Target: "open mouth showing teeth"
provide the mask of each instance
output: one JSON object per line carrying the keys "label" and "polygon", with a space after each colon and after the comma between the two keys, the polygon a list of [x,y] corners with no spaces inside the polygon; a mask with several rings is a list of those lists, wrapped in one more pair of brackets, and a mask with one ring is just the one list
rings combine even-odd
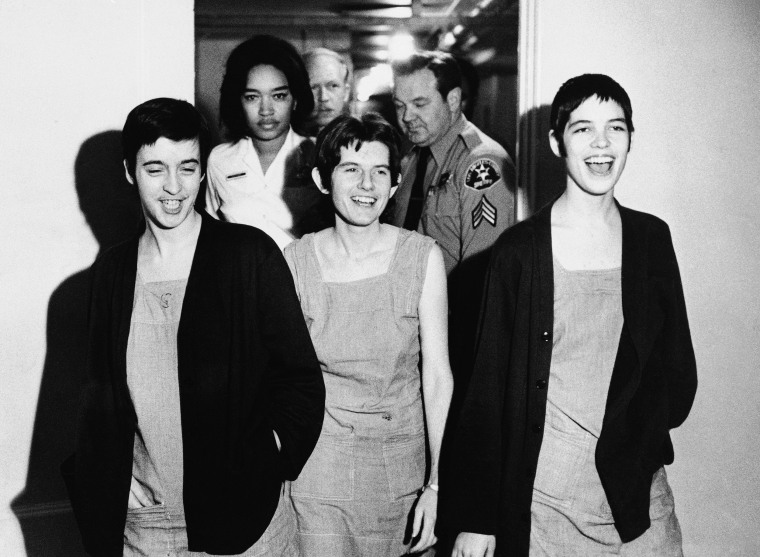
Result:
{"label": "open mouth showing teeth", "polygon": [[350,198],[356,203],[360,205],[370,207],[374,205],[377,199],[371,197],[359,196],[354,196]]}
{"label": "open mouth showing teeth", "polygon": [[161,200],[162,204],[169,210],[175,210],[179,208],[180,204],[180,200],[174,199],[170,199],[168,200]]}
{"label": "open mouth showing teeth", "polygon": [[610,173],[612,169],[614,163],[614,159],[610,157],[591,157],[593,158],[586,159],[585,163],[592,173],[598,175],[606,175]]}

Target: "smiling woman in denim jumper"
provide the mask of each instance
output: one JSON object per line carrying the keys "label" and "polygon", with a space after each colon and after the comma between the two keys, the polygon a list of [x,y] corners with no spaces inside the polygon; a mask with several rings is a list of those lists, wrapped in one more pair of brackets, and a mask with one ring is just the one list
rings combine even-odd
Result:
{"label": "smiling woman in denim jumper", "polygon": [[144,230],[128,241],[104,252],[93,265],[88,324],[88,355],[82,392],[75,454],[63,468],[86,551],[98,557],[236,555],[250,557],[261,555],[294,556],[295,521],[284,480],[296,478],[318,439],[324,408],[324,384],[286,262],[276,244],[265,233],[248,226],[218,222],[193,207],[203,178],[210,139],[202,116],[188,102],[164,98],[144,102],[129,113],[123,133],[126,178],[138,191],[145,219]]}
{"label": "smiling woman in denim jumper", "polygon": [[[438,464],[442,437],[453,386],[448,358],[446,283],[442,254],[432,239],[378,221],[397,184],[399,167],[398,137],[394,129],[378,115],[365,115],[361,120],[343,115],[323,129],[317,140],[317,167],[312,174],[321,191],[331,197],[335,210],[335,227],[307,236],[287,247],[284,253],[293,274],[306,321],[322,367],[326,389],[325,420],[317,447],[291,491],[296,512],[300,549],[303,556],[395,556],[424,550],[433,545],[438,502]],[[426,447],[431,459],[426,463]]]}
{"label": "smiling woman in denim jumper", "polygon": [[696,367],[677,262],[667,225],[657,217],[622,207],[614,198],[615,187],[625,166],[633,134],[631,102],[625,90],[607,75],[587,74],[571,79],[561,87],[552,105],[550,143],[555,154],[564,159],[567,173],[565,192],[534,216],[508,230],[496,244],[491,261],[475,369],[455,440],[452,522],[459,533],[453,553],[454,557],[507,556],[594,556],[601,555],[681,557],[681,533],[664,467],[674,461],[669,431],[683,423],[691,407],[697,387]]}

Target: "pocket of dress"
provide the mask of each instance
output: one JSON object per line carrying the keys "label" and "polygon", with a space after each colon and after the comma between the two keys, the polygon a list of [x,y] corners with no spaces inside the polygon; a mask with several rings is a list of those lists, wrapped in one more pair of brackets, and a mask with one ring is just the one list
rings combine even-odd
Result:
{"label": "pocket of dress", "polygon": [[[571,435],[546,426],[543,437],[534,483],[534,490],[566,507],[570,506],[576,490],[589,448]],[[593,450],[591,456],[591,466],[593,466]]]}
{"label": "pocket of dress", "polygon": [[387,440],[383,442],[383,455],[391,500],[397,500],[417,493],[424,484],[426,463],[425,458],[425,434],[423,432],[414,436]]}
{"label": "pocket of dress", "polygon": [[347,501],[353,499],[354,491],[354,470],[355,466],[354,451],[354,441],[352,436],[345,436],[331,435],[323,433],[310,457],[298,478],[290,484],[292,497],[313,498],[341,501]]}

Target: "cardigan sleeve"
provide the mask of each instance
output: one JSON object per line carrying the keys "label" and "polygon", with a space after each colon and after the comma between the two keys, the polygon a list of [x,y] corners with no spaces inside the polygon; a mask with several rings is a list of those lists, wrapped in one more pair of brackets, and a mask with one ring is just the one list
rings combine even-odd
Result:
{"label": "cardigan sleeve", "polygon": [[466,532],[496,535],[499,512],[505,429],[503,421],[506,375],[509,371],[512,332],[515,313],[516,293],[511,283],[519,272],[515,263],[510,260],[508,246],[500,241],[495,247],[488,271],[481,311],[477,350],[473,372],[457,425],[450,453],[451,463],[450,485],[444,487],[450,494],[446,523],[452,528],[453,533]]}
{"label": "cardigan sleeve", "polygon": [[664,348],[663,361],[667,377],[669,400],[669,414],[668,427],[672,429],[681,425],[689,414],[697,390],[697,369],[688,320],[681,278],[670,232],[666,224],[662,244],[670,268],[669,273],[672,280],[672,287],[669,305],[662,332],[661,343]]}
{"label": "cardigan sleeve", "polygon": [[315,446],[320,434],[324,415],[325,389],[321,369],[305,322],[289,268],[280,250],[272,250],[259,267],[259,285],[258,302],[259,320],[263,328],[262,333],[270,355],[270,371],[268,375],[270,399],[268,403],[267,420],[281,440],[280,460],[284,478],[292,480],[296,479]]}

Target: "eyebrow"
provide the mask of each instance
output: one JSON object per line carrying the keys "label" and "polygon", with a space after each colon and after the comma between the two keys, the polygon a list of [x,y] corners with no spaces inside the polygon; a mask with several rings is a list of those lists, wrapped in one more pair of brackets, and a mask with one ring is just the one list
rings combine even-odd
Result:
{"label": "eyebrow", "polygon": [[[288,85],[284,85],[284,86],[277,87],[273,89],[270,90],[273,92],[280,92],[289,91],[289,87]],[[247,86],[244,90],[244,92],[260,92],[261,90],[253,88],[249,88]]]}
{"label": "eyebrow", "polygon": [[[573,126],[579,124],[589,124],[594,123],[590,120],[575,120],[577,121],[568,122],[568,127]],[[607,123],[614,122],[618,122],[627,123],[625,118],[614,118],[609,120],[608,119]]]}
{"label": "eyebrow", "polygon": [[[162,160],[149,160],[142,164],[143,167],[151,165],[160,165],[167,166]],[[189,159],[181,160],[180,165],[185,164],[189,164],[193,163],[195,164],[199,164],[199,160],[194,158]]]}
{"label": "eyebrow", "polygon": [[[346,166],[359,166],[359,163],[354,161],[344,161],[337,164],[335,168]],[[390,169],[390,165],[388,164],[382,164],[378,165],[375,165],[371,168],[375,169],[379,168]]]}

